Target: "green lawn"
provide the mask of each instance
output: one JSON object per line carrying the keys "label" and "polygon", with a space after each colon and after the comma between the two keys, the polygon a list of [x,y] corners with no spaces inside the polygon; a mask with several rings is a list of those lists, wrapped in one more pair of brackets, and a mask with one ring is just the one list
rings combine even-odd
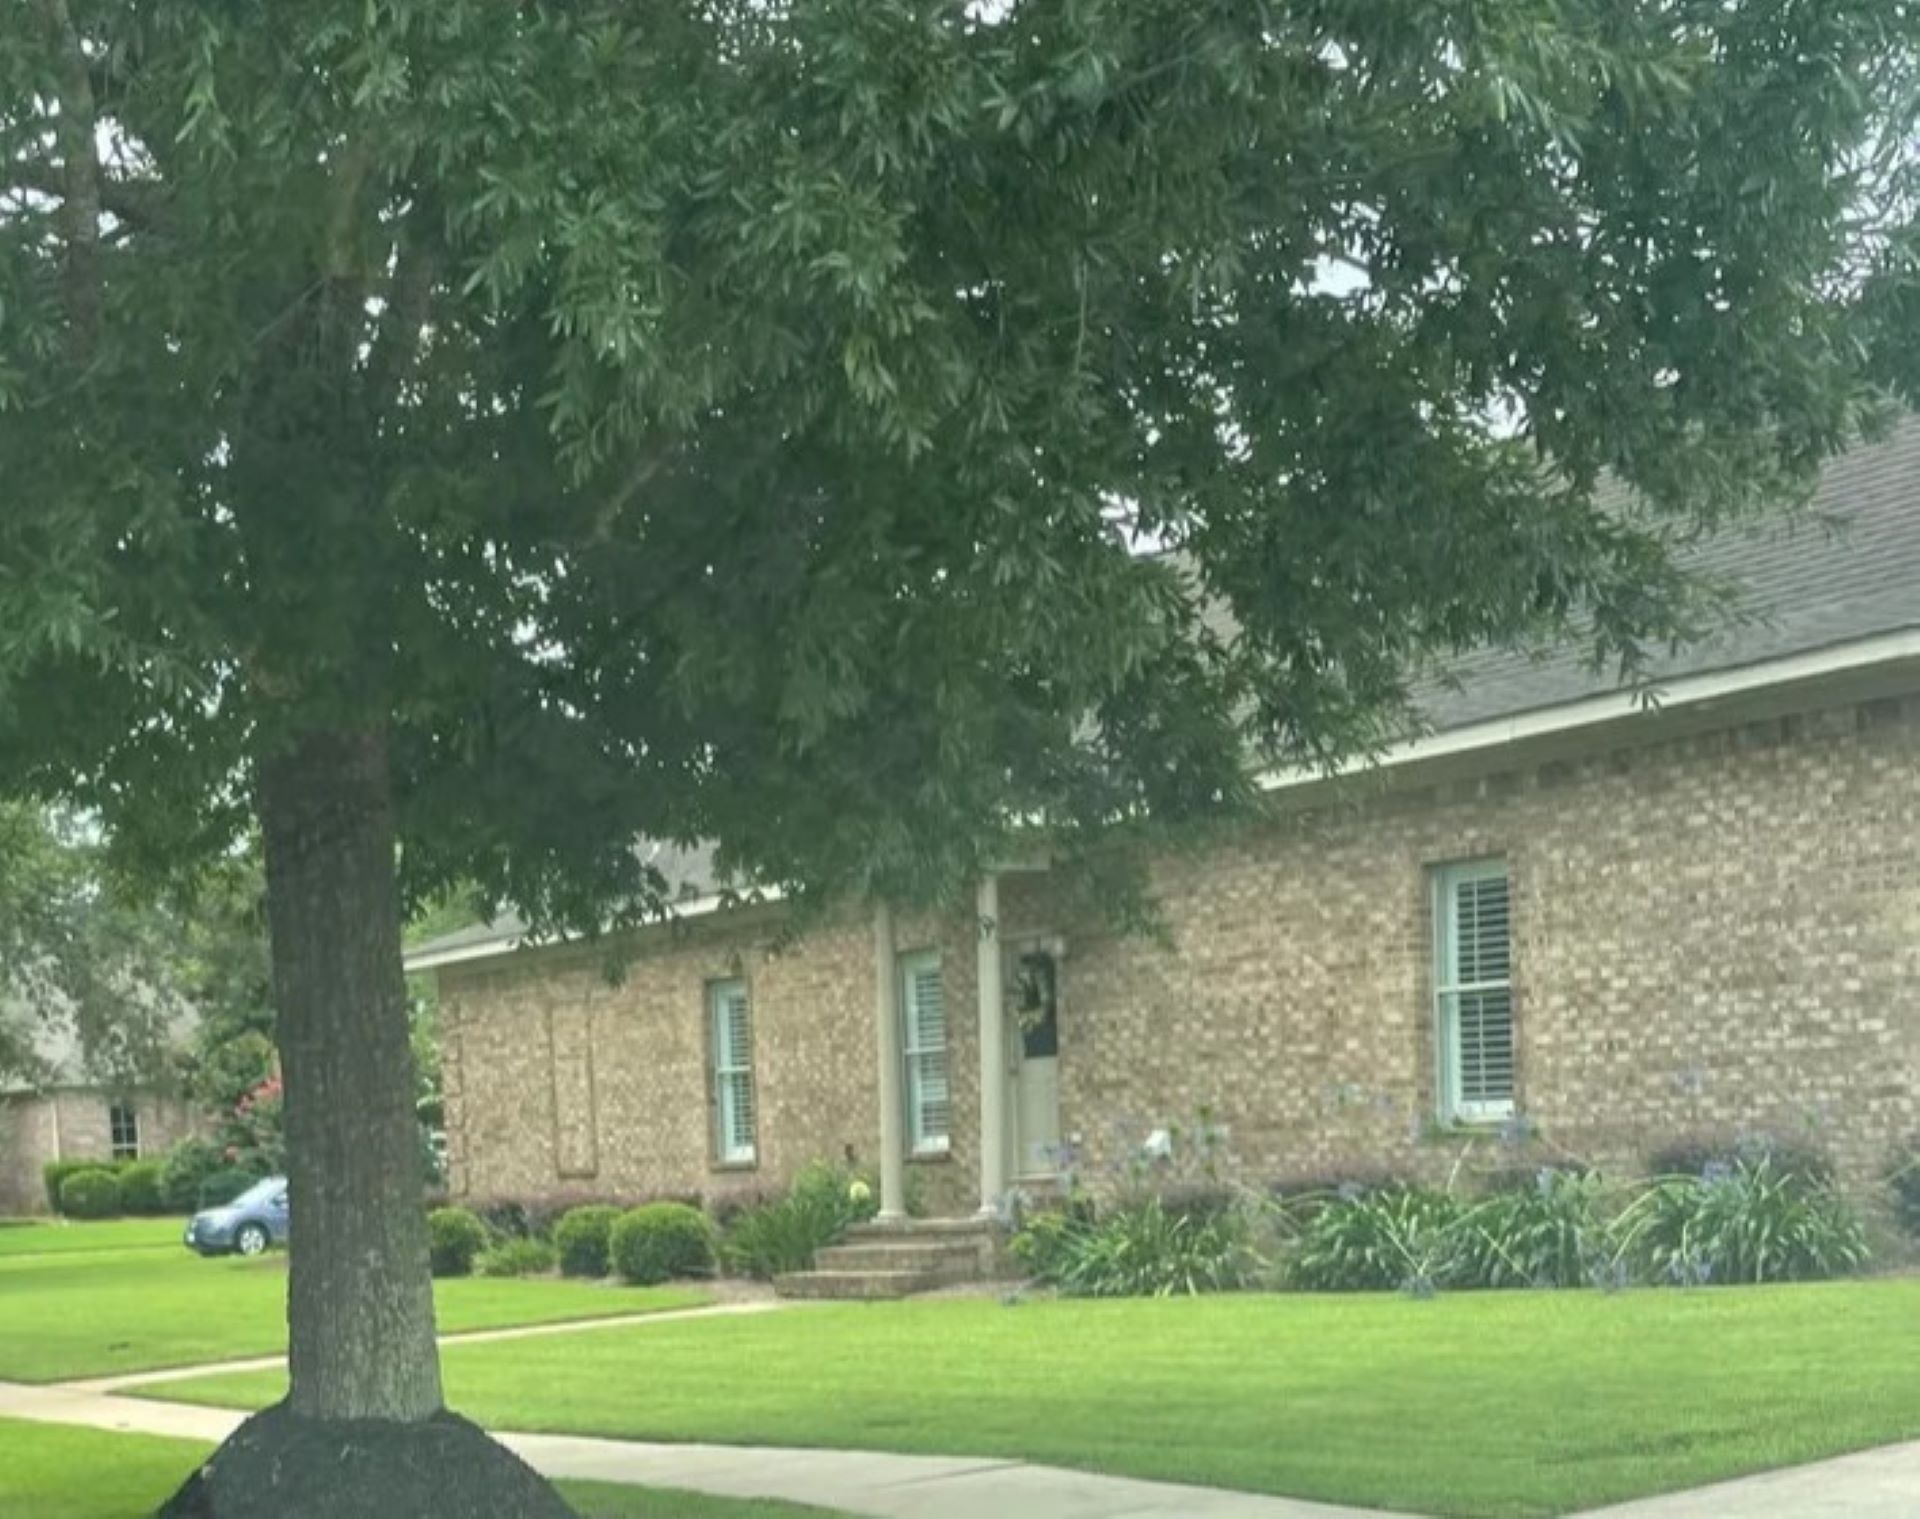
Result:
{"label": "green lawn", "polygon": [[135,1218],[86,1223],[31,1219],[0,1220],[0,1259],[27,1254],[62,1254],[143,1249],[181,1249],[185,1220],[173,1218]]}
{"label": "green lawn", "polygon": [[[1359,1504],[1477,1515],[1552,1514],[1920,1434],[1920,1281],[1902,1280],[1739,1290],[1457,1294],[1422,1303],[1398,1297],[1263,1296],[1160,1301],[1031,1303],[1010,1307],[984,1300],[862,1305],[604,1331],[557,1341],[451,1348],[444,1357],[451,1403],[491,1427],[666,1439],[856,1447],[1006,1457]],[[257,1405],[279,1395],[278,1376],[173,1384],[155,1395]]]}
{"label": "green lawn", "polygon": [[[209,1448],[190,1441],[0,1420],[0,1515],[57,1516],[61,1519],[133,1519],[151,1514],[204,1457]],[[828,1511],[778,1503],[715,1498],[692,1493],[591,1483],[562,1483],[560,1488],[581,1515],[594,1519],[829,1519]]]}
{"label": "green lawn", "polygon": [[[73,1242],[49,1253],[0,1253],[0,1379],[36,1382],[105,1375],[281,1352],[285,1344],[285,1254],[248,1261],[230,1257],[202,1259],[178,1244],[177,1237],[171,1249],[100,1249]],[[437,1318],[442,1332],[608,1316],[698,1305],[709,1296],[697,1288],[638,1289],[554,1279],[471,1279],[436,1283]],[[123,1229],[121,1224],[99,1224],[44,1231],[59,1238]]]}

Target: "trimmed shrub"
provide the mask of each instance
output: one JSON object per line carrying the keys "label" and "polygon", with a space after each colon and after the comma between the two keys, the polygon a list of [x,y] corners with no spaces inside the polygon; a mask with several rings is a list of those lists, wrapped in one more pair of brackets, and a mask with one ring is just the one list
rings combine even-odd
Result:
{"label": "trimmed shrub", "polygon": [[1818,1280],[1851,1273],[1867,1263],[1869,1252],[1865,1227],[1848,1204],[1826,1180],[1781,1167],[1770,1154],[1726,1163],[1709,1163],[1701,1175],[1671,1177],[1654,1183],[1621,1213],[1614,1227],[1621,1251],[1646,1281],[1692,1285]]}
{"label": "trimmed shrub", "polygon": [[199,1209],[219,1207],[231,1202],[260,1178],[247,1171],[230,1167],[222,1167],[204,1176],[199,1183],[197,1202]]}
{"label": "trimmed shrub", "polygon": [[482,1277],[520,1277],[551,1272],[556,1265],[557,1255],[553,1245],[541,1240],[523,1237],[504,1240],[482,1251],[473,1262],[474,1271]]}
{"label": "trimmed shrub", "polygon": [[1125,1203],[1100,1219],[1083,1210],[1038,1214],[1014,1239],[1011,1249],[1036,1278],[1071,1296],[1108,1297],[1193,1295],[1206,1292],[1236,1290],[1254,1284],[1266,1266],[1254,1242],[1253,1221],[1244,1203],[1213,1198],[1186,1202],[1150,1196]]}
{"label": "trimmed shrub", "polygon": [[447,1207],[434,1210],[428,1216],[431,1274],[435,1277],[459,1277],[471,1274],[476,1257],[487,1247],[489,1238],[486,1227],[476,1215],[463,1207]]}
{"label": "trimmed shrub", "polygon": [[106,1171],[116,1175],[127,1162],[98,1159],[81,1159],[69,1158],[44,1163],[42,1168],[43,1182],[49,1206],[54,1212],[63,1212],[60,1194],[65,1180],[72,1175],[85,1171]]}
{"label": "trimmed shrub", "polygon": [[120,1195],[117,1177],[111,1169],[99,1167],[74,1170],[59,1183],[60,1211],[67,1216],[79,1219],[101,1219],[115,1216],[120,1210]]}
{"label": "trimmed shrub", "polygon": [[621,1209],[608,1205],[587,1205],[572,1209],[562,1216],[553,1231],[561,1271],[567,1276],[595,1278],[605,1276],[610,1268],[610,1236],[614,1225],[621,1215]]}
{"label": "trimmed shrub", "polygon": [[1290,1285],[1307,1290],[1330,1291],[1404,1290],[1421,1297],[1456,1281],[1463,1268],[1461,1203],[1451,1194],[1418,1187],[1395,1185],[1372,1191],[1349,1190],[1314,1208],[1306,1217],[1284,1274]]}
{"label": "trimmed shrub", "polygon": [[213,1173],[224,1168],[220,1153],[212,1143],[203,1139],[189,1138],[178,1142],[168,1153],[163,1164],[160,1185],[163,1206],[168,1212],[188,1213],[200,1206],[201,1183]]}
{"label": "trimmed shrub", "polygon": [[141,1160],[126,1165],[119,1172],[117,1178],[120,1211],[124,1213],[153,1216],[165,1211],[162,1184],[164,1166],[160,1160]]}
{"label": "trimmed shrub", "polygon": [[613,1197],[599,1191],[571,1188],[542,1193],[463,1198],[461,1204],[481,1218],[492,1234],[504,1238],[526,1237],[553,1240],[560,1219],[579,1207],[611,1205],[619,1212],[653,1201],[675,1201],[700,1209],[703,1201],[698,1193],[649,1192]]}
{"label": "trimmed shrub", "polygon": [[712,1225],[703,1213],[682,1203],[651,1203],[627,1212],[614,1223],[610,1233],[610,1258],[615,1269],[625,1281],[644,1286],[679,1277],[711,1275],[714,1264],[714,1241]]}
{"label": "trimmed shrub", "polygon": [[869,1220],[879,1211],[874,1187],[864,1178],[846,1168],[822,1163],[803,1169],[786,1197],[735,1214],[721,1249],[729,1270],[763,1279],[781,1274],[811,1269],[817,1250],[840,1241],[854,1224]]}

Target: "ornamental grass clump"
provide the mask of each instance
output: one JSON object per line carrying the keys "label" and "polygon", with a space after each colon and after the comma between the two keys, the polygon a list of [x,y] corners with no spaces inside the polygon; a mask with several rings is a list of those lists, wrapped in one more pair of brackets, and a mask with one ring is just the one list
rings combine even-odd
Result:
{"label": "ornamental grass clump", "polygon": [[1182,1206],[1178,1201],[1150,1195],[1126,1201],[1101,1216],[1085,1205],[1033,1217],[1012,1242],[1015,1255],[1037,1279],[1070,1296],[1111,1297],[1189,1295],[1243,1289],[1257,1284],[1267,1271],[1267,1258],[1257,1245],[1257,1219],[1251,1203],[1235,1200],[1224,1205]]}
{"label": "ornamental grass clump", "polygon": [[1393,1184],[1373,1189],[1346,1188],[1331,1198],[1307,1205],[1297,1238],[1283,1266],[1283,1281],[1295,1288],[1314,1291],[1360,1291],[1401,1290],[1419,1298],[1458,1283],[1470,1261],[1462,1225],[1465,1209],[1453,1193],[1403,1184]]}
{"label": "ornamental grass clump", "polygon": [[1821,1280],[1861,1270],[1870,1255],[1865,1225],[1843,1196],[1823,1177],[1781,1164],[1771,1152],[1707,1162],[1698,1174],[1658,1178],[1616,1218],[1614,1230],[1621,1255],[1634,1263],[1639,1279],[1659,1284],[1696,1285]]}
{"label": "ornamental grass clump", "polygon": [[802,1171],[785,1197],[742,1211],[730,1222],[721,1246],[721,1258],[732,1272],[762,1279],[811,1269],[818,1250],[841,1241],[854,1225],[870,1220],[879,1209],[870,1183],[847,1167],[818,1162]]}
{"label": "ornamental grass clump", "polygon": [[1595,1172],[1542,1167],[1528,1183],[1500,1188],[1462,1212],[1456,1224],[1461,1238],[1457,1285],[1490,1288],[1558,1288],[1582,1286],[1594,1279],[1595,1269],[1613,1259],[1609,1202],[1602,1179]]}

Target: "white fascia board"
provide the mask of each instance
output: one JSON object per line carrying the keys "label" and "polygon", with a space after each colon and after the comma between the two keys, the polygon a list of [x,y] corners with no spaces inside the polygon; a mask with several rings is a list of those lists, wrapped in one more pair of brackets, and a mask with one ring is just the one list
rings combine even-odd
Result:
{"label": "white fascia board", "polygon": [[1568,733],[1653,712],[1670,712],[1802,683],[1868,672],[1878,667],[1920,660],[1920,627],[1742,666],[1676,678],[1649,686],[1646,693],[1618,691],[1464,725],[1393,745],[1377,755],[1355,759],[1327,771],[1301,767],[1269,771],[1258,777],[1258,786],[1269,791],[1287,789],[1354,773],[1391,768],[1487,750]]}
{"label": "white fascia board", "polygon": [[[410,954],[404,957],[404,969],[411,973],[506,956],[523,948],[546,948],[586,941],[556,936],[539,937],[509,936],[431,951]],[[653,927],[678,919],[711,915],[729,904],[725,894],[714,893],[672,903],[662,917],[646,927]],[[782,900],[782,890],[769,887],[742,894],[744,900],[735,905],[751,905]]]}

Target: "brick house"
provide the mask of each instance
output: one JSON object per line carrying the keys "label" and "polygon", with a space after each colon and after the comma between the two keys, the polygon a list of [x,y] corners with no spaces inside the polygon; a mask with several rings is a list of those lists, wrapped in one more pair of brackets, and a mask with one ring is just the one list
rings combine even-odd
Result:
{"label": "brick house", "polygon": [[41,1067],[36,1081],[0,1081],[0,1217],[49,1213],[42,1168],[49,1161],[81,1159],[107,1161],[162,1157],[176,1142],[201,1131],[204,1123],[185,1100],[157,1089],[102,1084],[87,1068],[71,1029],[56,1022],[40,1027],[35,1050]]}
{"label": "brick house", "polygon": [[1152,873],[1170,937],[1159,943],[1074,916],[1045,869],[1011,869],[978,882],[977,899],[940,914],[900,917],[867,907],[781,946],[779,903],[721,909],[697,856],[662,860],[690,893],[675,922],[643,932],[624,981],[609,983],[598,947],[524,944],[513,922],[473,928],[420,947],[410,964],[439,978],[452,1191],[464,1197],[762,1192],[814,1159],[852,1155],[879,1168],[889,1209],[916,1188],[936,1215],[998,1209],[1014,1185],[1046,1183],[1066,1161],[1097,1177],[1204,1109],[1224,1132],[1224,1164],[1249,1183],[1356,1173],[1444,1174],[1468,1140],[1525,1134],[1516,1162],[1565,1153],[1624,1167],[1677,1138],[1765,1131],[1819,1144],[1851,1184],[1870,1184],[1895,1142],[1920,1129],[1920,421],[1831,464],[1815,505],[1849,524],[1838,536],[1811,522],[1724,538],[1700,551],[1760,619],[1670,660],[1653,707],[1596,679],[1574,656],[1477,655],[1424,698],[1431,731],[1349,777],[1272,776],[1270,816],[1224,841],[1166,853]]}

